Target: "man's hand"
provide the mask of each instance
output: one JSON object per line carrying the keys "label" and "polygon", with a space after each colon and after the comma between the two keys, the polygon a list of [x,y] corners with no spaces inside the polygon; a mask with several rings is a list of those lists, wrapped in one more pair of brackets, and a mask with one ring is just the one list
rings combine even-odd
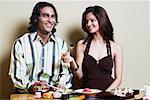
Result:
{"label": "man's hand", "polygon": [[37,91],[48,91],[50,87],[49,87],[47,82],[43,80],[42,81],[38,81],[31,85],[28,90],[30,94],[31,93],[35,93]]}
{"label": "man's hand", "polygon": [[35,86],[31,85],[28,90],[29,93],[34,94],[34,87]]}

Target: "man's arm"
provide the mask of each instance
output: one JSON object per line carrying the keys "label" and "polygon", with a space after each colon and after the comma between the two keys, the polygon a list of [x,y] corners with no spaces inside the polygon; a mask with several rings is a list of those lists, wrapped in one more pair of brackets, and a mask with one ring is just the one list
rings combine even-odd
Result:
{"label": "man's arm", "polygon": [[26,67],[24,55],[22,47],[21,42],[20,40],[16,40],[14,44],[11,51],[11,61],[10,65],[9,74],[10,75],[12,80],[14,84],[14,87],[21,89],[27,89],[29,87],[30,83],[28,76],[26,75],[26,71],[27,65]]}
{"label": "man's arm", "polygon": [[[70,69],[70,64],[68,63],[64,63],[63,61],[59,62],[61,63],[63,71],[61,72],[61,76],[59,80],[58,84],[66,88],[69,88],[73,85],[71,83],[73,75],[72,74],[69,69]],[[62,48],[62,53],[67,52],[68,48],[67,49],[67,45],[65,41],[64,44]]]}

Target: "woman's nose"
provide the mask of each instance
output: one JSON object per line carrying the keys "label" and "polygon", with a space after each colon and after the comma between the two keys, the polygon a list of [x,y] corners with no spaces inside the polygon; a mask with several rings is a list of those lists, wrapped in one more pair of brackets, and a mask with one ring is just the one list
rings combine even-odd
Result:
{"label": "woman's nose", "polygon": [[91,21],[88,21],[87,24],[87,26],[90,26],[91,25]]}

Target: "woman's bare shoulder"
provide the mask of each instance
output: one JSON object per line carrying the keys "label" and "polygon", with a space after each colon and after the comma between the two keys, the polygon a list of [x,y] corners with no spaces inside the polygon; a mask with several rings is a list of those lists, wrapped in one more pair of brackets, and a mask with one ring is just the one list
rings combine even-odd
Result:
{"label": "woman's bare shoulder", "polygon": [[82,39],[78,41],[78,44],[83,44],[83,43],[85,39]]}
{"label": "woman's bare shoulder", "polygon": [[120,51],[121,51],[121,47],[119,43],[112,41],[110,41],[111,47],[115,52]]}
{"label": "woman's bare shoulder", "polygon": [[83,39],[79,40],[77,44],[77,48],[83,51],[84,51],[85,46],[86,48],[86,43],[84,43],[84,40],[86,39]]}
{"label": "woman's bare shoulder", "polygon": [[82,39],[77,42],[77,46],[82,46],[87,44],[83,42],[86,40],[85,39]]}
{"label": "woman's bare shoulder", "polygon": [[119,43],[118,43],[114,41],[110,41],[110,44],[113,46],[120,46]]}

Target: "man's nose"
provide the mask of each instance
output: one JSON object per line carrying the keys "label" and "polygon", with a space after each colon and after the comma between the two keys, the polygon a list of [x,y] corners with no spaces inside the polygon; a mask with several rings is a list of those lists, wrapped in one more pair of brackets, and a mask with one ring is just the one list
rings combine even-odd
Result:
{"label": "man's nose", "polygon": [[52,17],[50,15],[48,18],[48,21],[52,22]]}
{"label": "man's nose", "polygon": [[58,24],[56,23],[56,19],[50,16],[48,18],[48,22],[52,24],[56,24],[54,25]]}

